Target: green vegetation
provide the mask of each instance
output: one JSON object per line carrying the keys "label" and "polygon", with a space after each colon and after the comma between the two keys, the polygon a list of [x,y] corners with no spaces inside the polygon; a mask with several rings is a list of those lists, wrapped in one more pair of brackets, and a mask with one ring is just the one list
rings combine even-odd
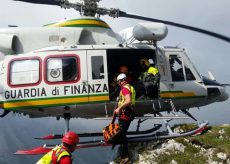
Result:
{"label": "green vegetation", "polygon": [[[150,163],[169,164],[174,160],[179,164],[199,164],[210,163],[213,161],[224,163],[230,163],[230,125],[222,125],[220,126],[215,126],[207,128],[206,132],[200,135],[196,136],[183,137],[174,139],[173,143],[177,144],[182,146],[181,150],[175,148],[171,149],[167,149],[167,146],[162,146],[163,144],[168,142],[170,140],[162,141],[156,141],[143,144],[130,144],[130,150],[134,151],[139,154],[137,159],[133,159],[134,163],[139,163],[145,161],[146,163]],[[183,125],[182,128],[185,132],[189,129],[194,128],[194,125]],[[218,154],[221,154],[225,157],[218,157]]]}
{"label": "green vegetation", "polygon": [[188,137],[188,139],[192,141],[196,141],[196,140],[203,144],[203,147],[209,147],[216,148],[216,151],[219,152],[224,152],[228,154],[230,154],[230,126],[217,126],[213,127],[209,127],[209,128],[208,132],[203,135],[201,135],[193,137]]}

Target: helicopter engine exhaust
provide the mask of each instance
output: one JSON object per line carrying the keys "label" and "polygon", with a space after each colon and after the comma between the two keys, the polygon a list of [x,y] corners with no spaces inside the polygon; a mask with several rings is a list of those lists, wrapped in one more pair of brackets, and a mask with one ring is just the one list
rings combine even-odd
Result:
{"label": "helicopter engine exhaust", "polygon": [[166,25],[162,23],[154,23],[150,22],[152,23],[140,23],[135,26],[134,26],[133,30],[133,34],[134,38],[140,41],[147,40],[160,41],[164,39],[167,35],[168,34],[168,30]]}

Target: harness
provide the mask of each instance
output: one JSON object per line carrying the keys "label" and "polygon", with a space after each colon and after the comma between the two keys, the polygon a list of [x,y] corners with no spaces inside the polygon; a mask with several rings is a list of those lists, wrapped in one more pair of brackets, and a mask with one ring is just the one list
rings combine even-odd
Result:
{"label": "harness", "polygon": [[[131,94],[131,98],[132,102],[131,106],[134,106],[135,105],[135,101],[136,95],[135,90],[133,86],[129,84],[125,84],[123,87],[129,90],[130,94]],[[123,92],[120,92],[119,97],[118,107],[119,106],[121,106],[125,101],[125,96],[121,93]]]}
{"label": "harness", "polygon": [[[125,84],[123,87],[129,90],[131,95],[131,102],[132,100],[131,106],[127,107],[124,109],[123,109],[121,114],[119,118],[127,121],[132,121],[134,117],[134,110],[133,108],[135,104],[135,100],[136,96],[135,90],[133,86],[129,84]],[[119,106],[121,106],[125,101],[125,97],[122,93],[122,92],[121,90],[119,97],[118,107]]]}
{"label": "harness", "polygon": [[71,156],[70,153],[69,153],[61,147],[59,146],[57,146],[49,152],[40,159],[36,164],[58,164],[61,158],[65,156]]}
{"label": "harness", "polygon": [[139,78],[139,80],[142,80],[143,82],[150,81],[149,77],[150,79],[151,75],[153,77],[158,76],[159,72],[157,68],[150,66],[147,71],[143,72]]}

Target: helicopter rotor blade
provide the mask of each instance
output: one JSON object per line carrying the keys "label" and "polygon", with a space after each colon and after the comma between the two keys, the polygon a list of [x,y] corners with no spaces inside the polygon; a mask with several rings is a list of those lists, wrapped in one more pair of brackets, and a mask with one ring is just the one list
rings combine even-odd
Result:
{"label": "helicopter rotor blade", "polygon": [[167,21],[151,18],[138,15],[127,13],[123,11],[119,11],[119,17],[123,17],[137,19],[149,21],[162,23],[173,26],[189,30],[201,33],[217,38],[225,41],[230,43],[230,38],[226,36],[210,31],[202,29],[199,28],[186,25],[173,22],[169,21]]}
{"label": "helicopter rotor blade", "polygon": [[32,3],[39,4],[54,5],[58,5],[59,6],[61,4],[62,0],[15,0],[13,1],[18,1]]}
{"label": "helicopter rotor blade", "polygon": [[136,19],[150,21],[154,22],[158,22],[177,27],[193,31],[205,34],[222,40],[230,43],[230,37],[225,36],[214,32],[195,27],[168,21],[157,19],[146,17],[129,13],[127,13],[118,9],[114,9],[98,8],[97,6],[97,2],[101,1],[99,0],[91,0],[94,2],[93,3],[88,0],[85,0],[85,5],[75,2],[77,3],[71,3],[67,0],[13,0],[15,1],[19,1],[38,4],[56,5],[60,6],[64,8],[73,8],[77,10],[78,11],[82,12],[82,10],[84,10],[83,15],[90,16],[95,16],[96,12],[97,13],[100,15],[108,15],[115,18],[116,17],[123,17]]}

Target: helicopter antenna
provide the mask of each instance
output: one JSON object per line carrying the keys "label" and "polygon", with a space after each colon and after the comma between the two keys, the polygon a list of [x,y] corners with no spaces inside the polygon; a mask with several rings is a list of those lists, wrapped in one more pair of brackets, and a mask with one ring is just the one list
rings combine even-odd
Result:
{"label": "helicopter antenna", "polygon": [[100,0],[80,0],[84,2],[82,3],[78,2],[72,3],[67,0],[13,0],[16,1],[20,1],[25,2],[38,4],[55,5],[59,6],[65,9],[73,8],[78,11],[79,11],[81,15],[86,16],[90,16],[95,17],[96,13],[99,16],[104,15],[108,15],[111,17],[115,18],[122,17],[136,19],[148,21],[153,22],[157,22],[162,23],[173,26],[189,30],[197,32],[220,39],[229,43],[230,43],[230,38],[226,36],[210,31],[195,27],[182,24],[170,21],[161,20],[142,16],[128,13],[115,8],[110,8],[110,9],[98,7],[98,2],[102,1]]}

